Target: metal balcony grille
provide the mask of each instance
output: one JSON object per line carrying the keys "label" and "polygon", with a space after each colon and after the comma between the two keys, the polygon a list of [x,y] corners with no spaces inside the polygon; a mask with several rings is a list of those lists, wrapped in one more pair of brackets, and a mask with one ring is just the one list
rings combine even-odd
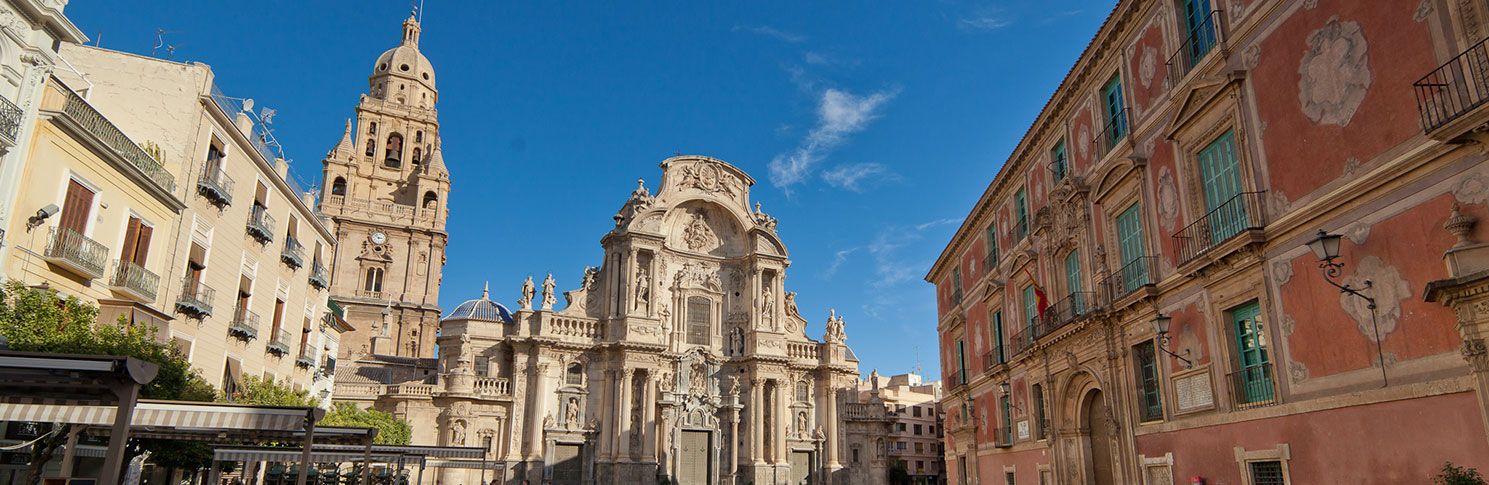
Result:
{"label": "metal balcony grille", "polygon": [[257,338],[260,319],[259,315],[241,306],[237,306],[234,311],[234,316],[229,328],[229,333],[244,340],[251,340]]}
{"label": "metal balcony grille", "polygon": [[98,278],[104,275],[107,262],[108,248],[97,242],[69,228],[61,227],[53,227],[49,236],[48,245],[44,254],[45,258],[49,261],[66,267],[82,276],[93,278]]}
{"label": "metal balcony grille", "polygon": [[103,143],[144,173],[148,177],[167,192],[174,192],[176,187],[175,177],[161,165],[158,161],[125,135],[114,125],[79,96],[69,90],[64,90],[67,97],[63,110],[65,115],[96,137]]}
{"label": "metal balcony grille", "polygon": [[1260,229],[1264,227],[1264,216],[1262,208],[1263,192],[1243,192],[1234,196],[1178,232],[1174,237],[1179,238],[1179,253],[1181,264],[1188,262],[1241,233],[1250,229]]}
{"label": "metal balcony grille", "polygon": [[275,219],[267,213],[266,207],[255,204],[251,210],[247,225],[248,233],[256,239],[265,243],[272,241],[274,236],[273,229],[275,223]]}
{"label": "metal balcony grille", "polygon": [[133,295],[145,303],[153,302],[156,298],[160,282],[159,276],[135,263],[127,260],[118,260],[110,285],[115,288]]}
{"label": "metal balcony grille", "polygon": [[297,269],[303,266],[303,247],[294,237],[286,237],[285,243],[281,255],[283,261],[292,268]]}
{"label": "metal balcony grille", "polygon": [[1486,38],[1443,64],[1413,84],[1424,132],[1430,132],[1441,127],[1483,104],[1489,97],[1489,47]]}
{"label": "metal balcony grille", "polygon": [[277,354],[282,356],[289,353],[292,336],[290,331],[285,328],[281,328],[274,332],[273,337],[267,345],[265,349],[269,352]]}
{"label": "metal balcony grille", "polygon": [[1048,334],[1090,313],[1096,301],[1095,292],[1073,292],[1062,299],[1049,306],[1046,310],[1043,326],[1042,333]]}
{"label": "metal balcony grille", "polygon": [[1171,85],[1177,83],[1211,51],[1219,42],[1218,20],[1220,11],[1216,10],[1211,12],[1190,28],[1188,37],[1181,43],[1181,47],[1170,56],[1167,62],[1169,81]]}
{"label": "metal balcony grille", "polygon": [[2,137],[11,144],[15,143],[17,138],[23,111],[9,100],[0,95],[0,137]]}
{"label": "metal balcony grille", "polygon": [[1128,262],[1105,278],[1101,285],[1107,296],[1106,301],[1108,305],[1114,305],[1119,300],[1145,286],[1155,284],[1154,273],[1158,259],[1154,256],[1143,256]]}
{"label": "metal balcony grille", "polygon": [[310,284],[318,289],[324,289],[329,286],[329,282],[326,268],[320,262],[314,262],[312,265],[312,269],[309,278]]}
{"label": "metal balcony grille", "polygon": [[212,202],[220,207],[230,205],[232,200],[232,192],[235,186],[234,180],[222,169],[209,169],[204,171],[198,179],[198,191]]}
{"label": "metal balcony grille", "polygon": [[1247,409],[1278,404],[1274,382],[1272,364],[1262,364],[1227,374],[1227,380],[1230,386],[1231,394],[1235,402],[1237,409]]}
{"label": "metal balcony grille", "polygon": [[182,293],[177,297],[176,306],[178,311],[196,318],[201,318],[212,314],[213,307],[212,302],[216,292],[211,287],[188,277],[182,279]]}
{"label": "metal balcony grille", "polygon": [[1107,122],[1094,141],[1096,145],[1097,159],[1101,159],[1126,137],[1128,132],[1128,125],[1129,109],[1123,108],[1115,117]]}

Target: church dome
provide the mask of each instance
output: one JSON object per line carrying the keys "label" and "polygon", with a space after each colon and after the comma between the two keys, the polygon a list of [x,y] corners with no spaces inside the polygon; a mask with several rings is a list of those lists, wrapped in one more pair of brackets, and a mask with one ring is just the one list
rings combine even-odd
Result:
{"label": "church dome", "polygon": [[460,320],[475,320],[508,323],[513,323],[512,313],[503,305],[490,300],[488,289],[484,289],[481,298],[467,301],[459,305],[441,321]]}
{"label": "church dome", "polygon": [[412,16],[403,23],[403,37],[400,45],[381,54],[374,65],[374,76],[390,75],[415,81],[424,85],[431,90],[435,90],[435,74],[431,62],[418,50],[418,42],[420,30],[417,20]]}

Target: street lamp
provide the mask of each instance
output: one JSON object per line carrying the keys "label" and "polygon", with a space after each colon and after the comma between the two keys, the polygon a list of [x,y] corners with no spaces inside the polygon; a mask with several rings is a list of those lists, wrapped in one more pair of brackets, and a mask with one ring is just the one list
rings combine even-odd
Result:
{"label": "street lamp", "polygon": [[1166,348],[1170,342],[1169,331],[1171,323],[1172,317],[1158,313],[1152,321],[1158,340],[1158,344],[1157,348],[1167,354],[1184,362],[1186,369],[1191,369],[1193,365],[1192,361],[1186,357],[1190,355],[1190,349],[1185,349],[1182,356],[1171,351]]}
{"label": "street lamp", "polygon": [[1325,281],[1339,289],[1343,293],[1353,295],[1366,301],[1368,310],[1370,310],[1374,329],[1378,357],[1381,366],[1384,388],[1388,383],[1379,329],[1377,319],[1377,305],[1375,299],[1361,292],[1372,288],[1373,284],[1372,280],[1365,280],[1362,286],[1357,288],[1351,285],[1338,283],[1334,279],[1339,277],[1343,264],[1334,261],[1339,255],[1342,236],[1337,234],[1330,234],[1320,229],[1314,238],[1305,244],[1312,251],[1319,262],[1319,266]]}

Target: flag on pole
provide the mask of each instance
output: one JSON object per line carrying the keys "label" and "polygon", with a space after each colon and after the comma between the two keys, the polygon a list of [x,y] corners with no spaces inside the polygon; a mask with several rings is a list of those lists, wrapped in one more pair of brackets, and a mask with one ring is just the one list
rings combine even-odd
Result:
{"label": "flag on pole", "polygon": [[1036,296],[1036,305],[1038,316],[1041,321],[1044,319],[1049,304],[1045,292],[1035,279],[1027,266],[1024,269],[1026,273],[1029,277]]}

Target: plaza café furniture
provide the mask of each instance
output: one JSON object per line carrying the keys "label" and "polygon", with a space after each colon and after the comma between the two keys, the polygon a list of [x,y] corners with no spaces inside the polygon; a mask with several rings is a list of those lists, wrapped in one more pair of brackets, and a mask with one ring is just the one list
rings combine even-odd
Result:
{"label": "plaza caf\u00e9 furniture", "polygon": [[[13,352],[0,352],[0,421],[67,423],[69,436],[62,463],[64,473],[70,473],[76,450],[77,434],[109,437],[100,483],[118,483],[127,441],[131,437],[204,441],[218,443],[251,444],[266,442],[299,442],[305,445],[322,444],[359,445],[365,463],[370,456],[376,428],[320,427],[314,425],[326,412],[319,408],[148,400],[138,400],[139,387],[154,379],[159,367],[137,359],[122,357]],[[301,466],[295,484],[305,485],[308,469]],[[312,463],[309,448],[302,450],[298,463]]]}
{"label": "plaza caf\u00e9 furniture", "polygon": [[[309,475],[317,480],[307,480],[306,484],[339,485],[361,484],[376,485],[396,485],[422,482],[425,467],[495,470],[500,464],[485,460],[485,449],[478,447],[453,447],[406,445],[373,445],[369,448],[342,444],[316,444],[311,447],[308,462],[321,465],[347,463],[385,463],[393,466],[376,470],[366,466],[358,468],[354,466],[345,473],[340,473],[340,467],[335,465],[321,469],[311,469]],[[220,447],[214,450],[214,459],[212,483],[217,483],[217,462],[258,462],[281,463],[293,461],[304,453],[303,448],[265,447]],[[264,485],[291,484],[299,466],[272,465],[265,475]],[[418,465],[417,479],[410,482],[405,466]],[[354,479],[361,474],[361,480]]]}

